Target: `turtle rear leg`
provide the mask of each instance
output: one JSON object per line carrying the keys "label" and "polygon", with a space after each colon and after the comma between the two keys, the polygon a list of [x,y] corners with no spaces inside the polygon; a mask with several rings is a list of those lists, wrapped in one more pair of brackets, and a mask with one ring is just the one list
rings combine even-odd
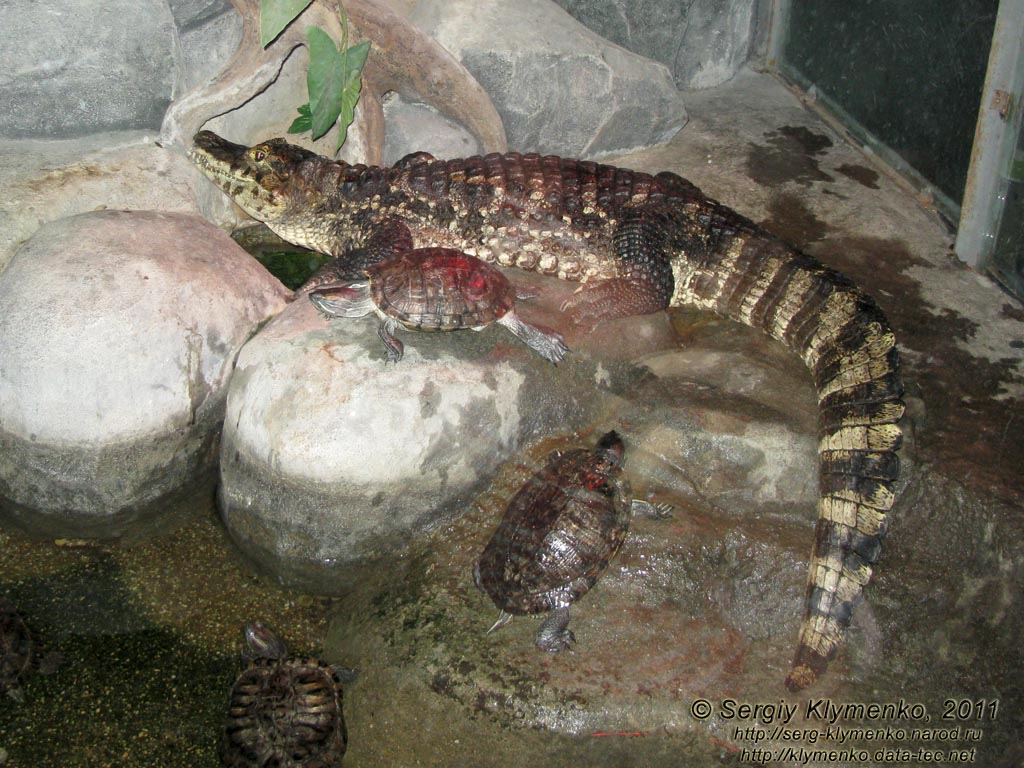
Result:
{"label": "turtle rear leg", "polygon": [[535,641],[538,648],[551,653],[557,653],[568,649],[576,640],[575,635],[567,628],[570,619],[569,607],[565,606],[552,611],[544,620],[538,630]]}
{"label": "turtle rear leg", "polygon": [[509,623],[513,618],[513,614],[502,610],[499,615],[498,619],[495,622],[487,631],[484,635],[488,635],[500,629]]}
{"label": "turtle rear leg", "polygon": [[517,317],[514,311],[510,311],[500,318],[497,322],[505,327],[544,358],[556,364],[564,359],[569,350],[561,336],[556,332],[525,323]]}
{"label": "turtle rear leg", "polygon": [[404,354],[404,344],[394,336],[398,326],[397,321],[392,318],[386,318],[380,325],[378,329],[378,334],[387,349],[387,355],[386,362],[396,363],[400,361]]}
{"label": "turtle rear leg", "polygon": [[633,499],[631,502],[631,513],[635,516],[643,516],[652,519],[664,520],[672,516],[674,509],[673,505],[666,503],[655,503],[640,499]]}

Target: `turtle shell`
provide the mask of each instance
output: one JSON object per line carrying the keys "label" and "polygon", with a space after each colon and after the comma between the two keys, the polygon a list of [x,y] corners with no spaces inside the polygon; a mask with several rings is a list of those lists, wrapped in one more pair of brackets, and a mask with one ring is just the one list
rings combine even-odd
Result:
{"label": "turtle shell", "polygon": [[445,331],[484,326],[501,318],[514,306],[516,298],[514,286],[496,267],[455,249],[439,248],[423,248],[410,251],[370,267],[367,272],[372,300],[381,313],[397,320],[408,329]]}
{"label": "turtle shell", "polygon": [[26,623],[9,602],[0,599],[0,694],[16,691],[32,669],[36,651],[36,645],[30,630]]}
{"label": "turtle shell", "polygon": [[550,455],[546,465],[524,484],[510,503],[496,531],[484,550],[478,564],[477,577],[480,586],[502,610],[512,614],[540,613],[568,606],[591,588],[619,549],[628,531],[631,515],[628,483],[621,474],[622,442],[612,431],[603,437],[596,451],[580,449]]}
{"label": "turtle shell", "polygon": [[347,748],[347,733],[342,710],[342,683],[335,671],[326,663],[313,658],[296,658],[280,659],[256,658],[239,676],[231,693],[227,721],[221,746],[221,763],[232,768],[250,768],[269,766],[280,768],[329,768],[339,764]]}

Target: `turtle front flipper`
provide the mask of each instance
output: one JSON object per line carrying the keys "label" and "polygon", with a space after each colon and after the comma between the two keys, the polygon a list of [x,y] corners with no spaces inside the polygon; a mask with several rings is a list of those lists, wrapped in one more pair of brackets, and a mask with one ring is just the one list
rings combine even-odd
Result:
{"label": "turtle front flipper", "polygon": [[496,320],[547,360],[555,364],[562,361],[569,351],[561,335],[553,331],[528,324],[519,319],[512,310]]}
{"label": "turtle front flipper", "polygon": [[575,636],[568,628],[570,618],[568,605],[552,611],[545,619],[538,630],[535,641],[538,648],[551,653],[558,653],[568,649],[576,640]]}
{"label": "turtle front flipper", "polygon": [[348,283],[337,285],[330,285],[315,289],[309,293],[309,299],[322,314],[329,318],[351,318],[362,317],[372,312],[375,308],[367,283]]}
{"label": "turtle front flipper", "polygon": [[378,329],[378,335],[381,339],[388,350],[386,362],[397,363],[401,360],[404,354],[404,346],[400,340],[396,338],[394,334],[398,327],[398,322],[393,318],[388,317],[383,320]]}

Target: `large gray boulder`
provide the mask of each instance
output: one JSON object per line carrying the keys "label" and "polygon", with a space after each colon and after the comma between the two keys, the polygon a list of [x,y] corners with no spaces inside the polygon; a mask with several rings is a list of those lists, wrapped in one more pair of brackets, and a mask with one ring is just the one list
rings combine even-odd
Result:
{"label": "large gray boulder", "polygon": [[554,0],[563,8],[586,26],[619,46],[667,65],[680,89],[709,88],[730,80],[749,59],[754,38],[756,0],[631,0]]}
{"label": "large gray boulder", "polygon": [[[496,467],[525,441],[575,428],[605,404],[617,382],[638,374],[633,365],[599,364],[576,354],[559,367],[548,363],[498,325],[476,333],[402,333],[406,356],[396,365],[384,364],[385,350],[377,334],[378,318],[325,320],[305,298],[300,298],[256,335],[242,350],[230,385],[221,459],[220,508],[226,527],[241,550],[263,571],[288,586],[314,593],[341,594],[353,588],[352,573],[381,558],[388,562],[406,552],[412,538],[464,513],[476,493],[489,483]],[[661,325],[665,318],[653,318],[639,323]]]}
{"label": "large gray boulder", "polygon": [[6,74],[0,82],[0,138],[63,138],[123,130],[159,130],[170,101],[183,90],[216,72],[233,52],[241,35],[240,19],[226,0],[196,2],[157,0],[116,0],[100,3],[90,0],[57,0],[43,4],[22,0],[0,3],[0,26],[4,31],[5,44],[0,50],[0,70]]}
{"label": "large gray boulder", "polygon": [[19,250],[0,278],[0,437],[0,509],[20,527],[45,536],[121,536],[142,530],[135,522],[152,519],[175,498],[195,492],[213,475],[228,380],[236,353],[257,325],[283,308],[287,291],[224,233],[196,216],[151,212],[104,211],[75,216],[45,225]]}
{"label": "large gray boulder", "polygon": [[503,120],[511,149],[574,156],[596,157],[665,142],[686,123],[684,104],[667,68],[602,39],[549,0],[525,0],[513,4],[495,0],[420,0],[409,17],[449,49],[486,89]]}
{"label": "large gray boulder", "polygon": [[176,25],[181,52],[180,86],[175,93],[192,88],[215,76],[236,50],[242,38],[242,19],[228,0],[167,0]]}

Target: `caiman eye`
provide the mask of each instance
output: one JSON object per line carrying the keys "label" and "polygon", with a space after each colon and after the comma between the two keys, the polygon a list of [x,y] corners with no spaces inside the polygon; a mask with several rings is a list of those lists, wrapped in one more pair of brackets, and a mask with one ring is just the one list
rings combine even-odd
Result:
{"label": "caiman eye", "polygon": [[252,156],[254,160],[258,162],[263,160],[266,156],[266,151],[255,147],[252,151]]}

